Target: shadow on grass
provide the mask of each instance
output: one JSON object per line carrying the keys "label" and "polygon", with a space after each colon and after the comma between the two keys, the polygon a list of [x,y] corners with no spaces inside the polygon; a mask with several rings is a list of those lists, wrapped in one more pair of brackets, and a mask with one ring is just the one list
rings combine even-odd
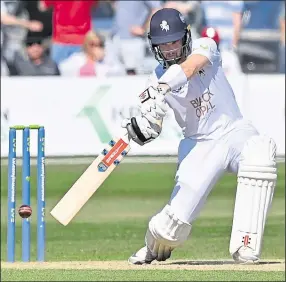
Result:
{"label": "shadow on grass", "polygon": [[[195,260],[193,261],[178,261],[174,262],[166,263],[166,265],[209,265],[207,266],[214,265],[240,265],[231,260],[204,260],[198,261],[200,260]],[[279,261],[261,261],[261,262],[253,264],[247,264],[250,265],[270,265],[268,264],[275,265],[282,264],[285,262]]]}

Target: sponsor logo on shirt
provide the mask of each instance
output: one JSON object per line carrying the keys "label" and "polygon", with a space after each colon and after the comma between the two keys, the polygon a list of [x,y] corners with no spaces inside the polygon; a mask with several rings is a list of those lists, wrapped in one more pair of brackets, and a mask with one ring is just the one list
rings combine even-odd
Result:
{"label": "sponsor logo on shirt", "polygon": [[201,96],[190,101],[191,104],[195,110],[196,115],[199,121],[200,120],[205,117],[212,112],[215,107],[215,106],[212,101],[212,96],[213,98],[214,94],[210,92],[209,88],[206,89],[206,90]]}

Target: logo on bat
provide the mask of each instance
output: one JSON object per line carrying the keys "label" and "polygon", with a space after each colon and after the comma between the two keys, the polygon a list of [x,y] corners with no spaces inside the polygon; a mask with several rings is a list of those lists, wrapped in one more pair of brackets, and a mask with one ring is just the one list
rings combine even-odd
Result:
{"label": "logo on bat", "polygon": [[102,160],[102,161],[98,166],[99,171],[103,172],[107,170],[108,167],[113,164],[121,153],[125,150],[128,145],[127,143],[126,143],[121,139],[117,141],[111,149],[105,156]]}
{"label": "logo on bat", "polygon": [[106,159],[106,163],[109,164],[114,157],[116,156],[120,149],[124,144],[120,144],[120,146],[110,154],[110,156]]}
{"label": "logo on bat", "polygon": [[98,171],[101,172],[105,172],[107,170],[107,166],[102,162],[101,161],[98,165]]}

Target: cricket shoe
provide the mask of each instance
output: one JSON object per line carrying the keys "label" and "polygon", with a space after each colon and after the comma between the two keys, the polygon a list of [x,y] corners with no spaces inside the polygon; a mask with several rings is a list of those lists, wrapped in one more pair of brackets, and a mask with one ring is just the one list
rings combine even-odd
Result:
{"label": "cricket shoe", "polygon": [[155,259],[152,255],[150,250],[149,250],[146,245],[145,247],[143,247],[130,257],[129,256],[128,262],[131,264],[138,265],[149,264]]}
{"label": "cricket shoe", "polygon": [[255,255],[254,256],[254,252],[252,248],[243,246],[244,247],[240,247],[232,256],[236,263],[245,264],[252,264],[257,263],[259,262],[259,258]]}

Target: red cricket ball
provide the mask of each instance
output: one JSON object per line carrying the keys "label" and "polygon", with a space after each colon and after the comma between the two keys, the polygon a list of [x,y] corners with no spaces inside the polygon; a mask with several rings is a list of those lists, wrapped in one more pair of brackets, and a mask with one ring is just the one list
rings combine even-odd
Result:
{"label": "red cricket ball", "polygon": [[21,205],[19,208],[18,212],[20,216],[20,217],[25,218],[29,218],[31,216],[32,212],[32,210],[30,206],[28,205]]}

